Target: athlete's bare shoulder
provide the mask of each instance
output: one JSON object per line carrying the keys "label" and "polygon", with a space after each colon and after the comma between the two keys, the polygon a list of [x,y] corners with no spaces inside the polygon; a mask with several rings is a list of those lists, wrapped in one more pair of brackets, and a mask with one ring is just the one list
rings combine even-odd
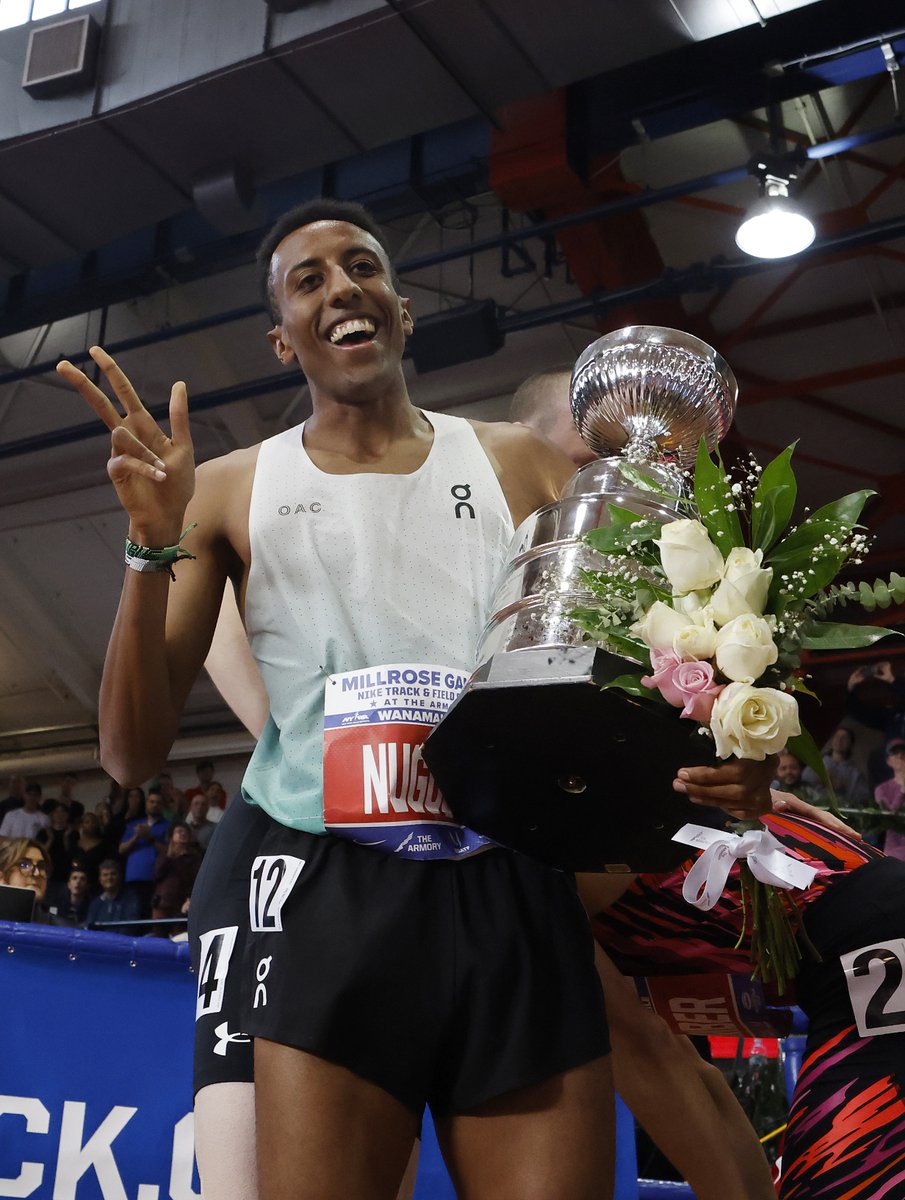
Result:
{"label": "athlete's bare shoulder", "polygon": [[530,428],[506,422],[487,422],[469,420],[479,441],[492,464],[509,503],[514,522],[518,523],[536,509],[558,498],[564,484],[575,473],[575,466],[567,456]]}
{"label": "athlete's bare shoulder", "polygon": [[248,562],[248,516],[251,492],[260,443],[250,447],[238,449],[203,463],[196,470],[196,487],[191,509],[191,519],[208,530],[213,539],[226,541],[244,562]]}

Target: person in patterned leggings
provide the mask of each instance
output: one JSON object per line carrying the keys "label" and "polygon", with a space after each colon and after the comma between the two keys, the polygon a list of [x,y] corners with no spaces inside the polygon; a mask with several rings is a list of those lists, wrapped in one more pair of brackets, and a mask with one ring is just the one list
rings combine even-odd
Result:
{"label": "person in patterned leggings", "polygon": [[[790,855],[818,871],[808,890],[793,893],[801,913],[804,933],[819,953],[819,961],[804,946],[793,993],[774,997],[780,1003],[797,1003],[809,1017],[806,1051],[790,1110],[782,1155],[781,1200],[895,1200],[905,1197],[905,1009],[898,987],[905,963],[905,863],[889,858],[857,838],[802,817],[778,812],[761,819]],[[593,916],[596,939],[626,975],[750,972],[750,937],[744,919],[737,865],[717,905],[705,913],[682,898],[682,886],[690,862],[666,875],[636,877],[618,900],[603,909],[599,877],[583,877],[579,886]],[[858,973],[853,976],[844,971],[840,956],[853,960]],[[866,1036],[859,1032],[855,1009],[862,1010]]]}

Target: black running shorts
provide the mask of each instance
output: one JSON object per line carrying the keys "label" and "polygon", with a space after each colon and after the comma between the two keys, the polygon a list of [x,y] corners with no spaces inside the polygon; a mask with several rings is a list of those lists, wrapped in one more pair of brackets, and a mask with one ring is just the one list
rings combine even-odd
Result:
{"label": "black running shorts", "polygon": [[214,1082],[253,1082],[253,1043],[241,1026],[241,974],[248,919],[248,898],[251,867],[262,839],[272,823],[260,809],[236,799],[228,806],[211,839],[193,888],[189,918],[189,932],[193,966],[198,982],[194,1060],[194,1092]]}
{"label": "black running shorts", "polygon": [[609,1045],[602,991],[594,966],[592,931],[569,876],[514,853],[495,849],[464,860],[423,863],[401,860],[332,836],[313,836],[272,822],[251,870],[251,927],[246,948],[242,1029],[251,1035],[300,1048],[341,1065],[370,1080],[419,1113],[427,1102],[437,1115],[461,1112],[513,1089],[535,1084],[608,1053]]}

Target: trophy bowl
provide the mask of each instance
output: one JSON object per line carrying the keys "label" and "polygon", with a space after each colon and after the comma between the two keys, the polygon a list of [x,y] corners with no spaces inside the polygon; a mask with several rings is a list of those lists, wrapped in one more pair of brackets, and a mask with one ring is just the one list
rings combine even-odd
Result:
{"label": "trophy bowl", "polygon": [[536,511],[516,529],[477,651],[478,669],[424,745],[424,757],[457,820],[499,842],[563,869],[614,872],[668,870],[688,857],[688,850],[671,839],[685,822],[725,824],[721,810],[700,808],[671,790],[678,767],[713,762],[711,743],[674,709],[606,687],[608,682],[631,669],[630,661],[592,644],[572,614],[595,600],[585,573],[606,569],[609,561],[583,539],[591,530],[611,524],[613,506],[662,522],[678,519],[685,487],[685,471],[694,460],[701,437],[711,448],[730,426],[737,394],[736,378],[720,354],[692,335],[660,327],[632,326],[597,339],[578,357],[568,398],[576,425],[586,443],[602,457],[577,470],[559,500]]}
{"label": "trophy bowl", "polygon": [[596,339],[578,358],[573,373],[570,401],[575,424],[585,443],[600,456],[620,453],[629,462],[673,464],[683,471],[692,465],[702,436],[710,449],[725,435],[732,421],[737,395],[737,382],[727,363],[714,349],[693,335],[678,330],[651,326],[630,326]]}

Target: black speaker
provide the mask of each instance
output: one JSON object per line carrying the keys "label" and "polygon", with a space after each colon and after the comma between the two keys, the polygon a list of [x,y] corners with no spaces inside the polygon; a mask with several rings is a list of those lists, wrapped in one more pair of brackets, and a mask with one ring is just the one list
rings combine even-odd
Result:
{"label": "black speaker", "polygon": [[408,344],[415,367],[419,374],[438,369],[453,366],[492,354],[503,346],[504,336],[499,327],[495,301],[487,300],[432,314],[417,320]]}
{"label": "black speaker", "polygon": [[22,80],[22,87],[35,98],[45,98],[83,89],[94,83],[100,30],[96,21],[88,13],[50,24],[38,24],[30,31]]}

